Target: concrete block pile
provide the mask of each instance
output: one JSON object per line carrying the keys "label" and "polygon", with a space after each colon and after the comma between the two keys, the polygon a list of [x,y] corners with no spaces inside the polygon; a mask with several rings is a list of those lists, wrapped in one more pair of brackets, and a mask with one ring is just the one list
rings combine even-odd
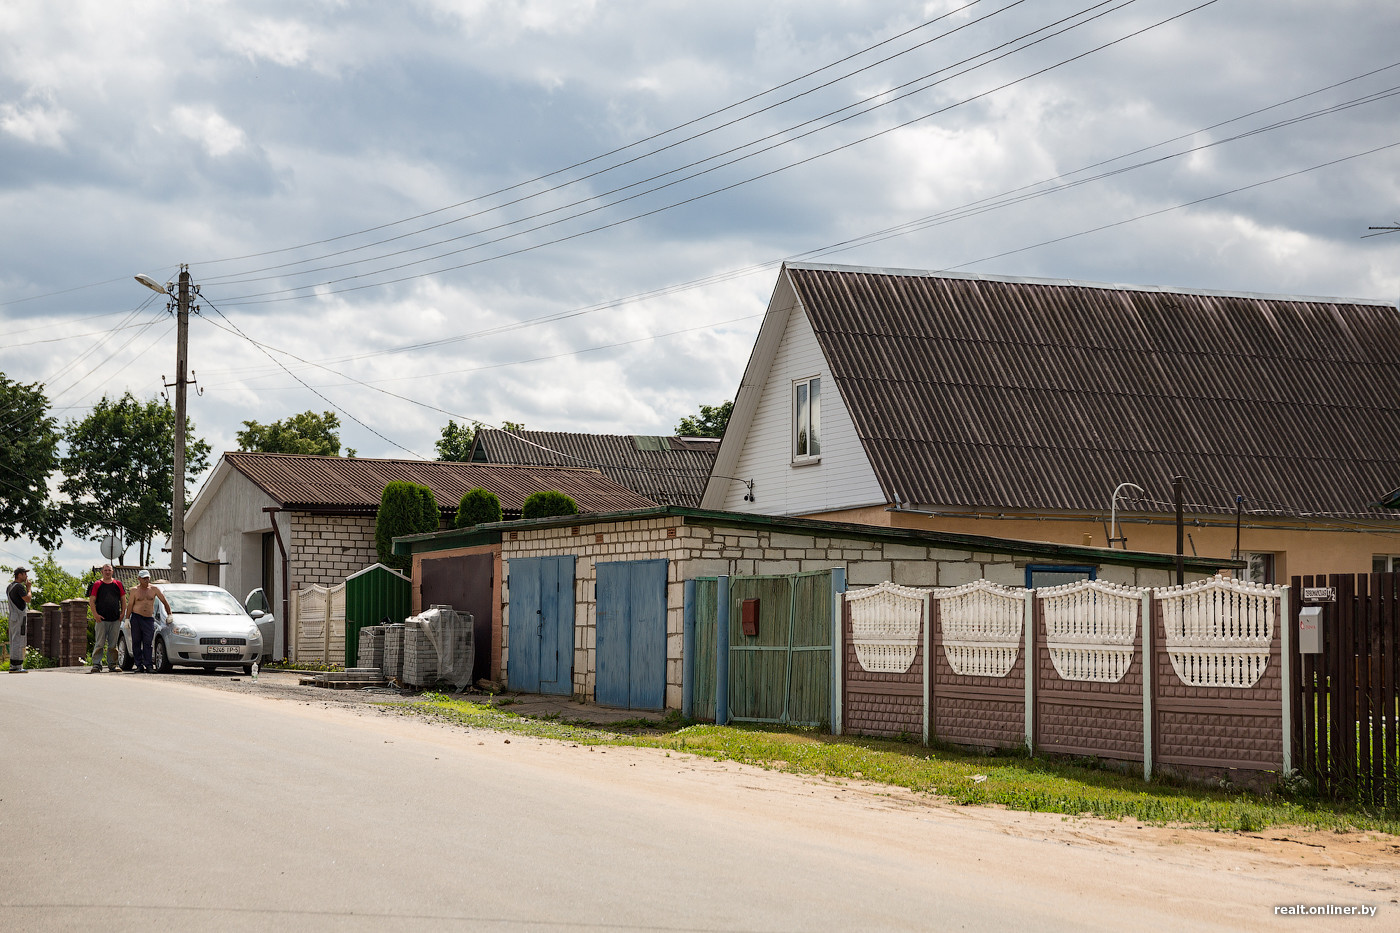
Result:
{"label": "concrete block pile", "polygon": [[361,628],[359,636],[357,664],[359,668],[371,668],[383,671],[384,666],[385,646],[385,625]]}
{"label": "concrete block pile", "polygon": [[428,635],[417,624],[403,625],[403,662],[402,681],[406,684],[414,686],[427,686],[436,682],[438,675],[438,655]]}
{"label": "concrete block pile", "polygon": [[401,623],[384,626],[384,652],[382,668],[385,678],[402,681],[404,670],[404,634],[405,626]]}

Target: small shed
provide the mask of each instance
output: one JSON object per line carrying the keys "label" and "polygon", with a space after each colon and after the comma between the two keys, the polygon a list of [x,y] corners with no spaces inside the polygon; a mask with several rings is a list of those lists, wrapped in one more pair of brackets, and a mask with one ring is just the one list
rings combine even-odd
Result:
{"label": "small shed", "polygon": [[410,614],[411,582],[409,577],[381,563],[376,563],[347,577],[345,585],[345,663],[347,667],[357,666],[359,631],[365,626],[378,624],[387,617],[391,623],[401,623]]}

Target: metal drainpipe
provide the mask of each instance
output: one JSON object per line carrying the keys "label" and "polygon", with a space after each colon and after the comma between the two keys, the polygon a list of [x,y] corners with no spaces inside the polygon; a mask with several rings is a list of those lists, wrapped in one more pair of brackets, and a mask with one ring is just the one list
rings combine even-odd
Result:
{"label": "metal drainpipe", "polygon": [[283,639],[284,657],[290,657],[289,628],[289,562],[287,553],[276,518],[276,514],[281,511],[281,507],[264,507],[263,511],[269,515],[274,533],[282,559],[282,593]]}

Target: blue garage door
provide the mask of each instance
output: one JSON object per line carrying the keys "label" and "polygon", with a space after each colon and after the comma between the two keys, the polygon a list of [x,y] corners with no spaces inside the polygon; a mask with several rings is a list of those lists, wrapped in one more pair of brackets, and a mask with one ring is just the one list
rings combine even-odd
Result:
{"label": "blue garage door", "polygon": [[509,687],[519,692],[563,695],[573,694],[572,665],[574,650],[574,556],[511,559],[508,570],[507,665]]}
{"label": "blue garage door", "polygon": [[597,564],[596,622],[596,701],[602,705],[623,708],[657,710],[664,708],[665,687],[667,592],[667,560],[607,562]]}

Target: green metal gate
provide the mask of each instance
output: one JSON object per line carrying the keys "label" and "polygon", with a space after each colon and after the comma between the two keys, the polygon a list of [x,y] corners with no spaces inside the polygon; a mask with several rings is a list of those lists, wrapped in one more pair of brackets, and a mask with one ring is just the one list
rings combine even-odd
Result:
{"label": "green metal gate", "polygon": [[[832,584],[830,570],[790,575],[730,578],[728,695],[730,716],[733,720],[772,723],[787,723],[814,726],[831,722],[832,668]],[[745,634],[744,602],[757,599],[755,633]]]}

